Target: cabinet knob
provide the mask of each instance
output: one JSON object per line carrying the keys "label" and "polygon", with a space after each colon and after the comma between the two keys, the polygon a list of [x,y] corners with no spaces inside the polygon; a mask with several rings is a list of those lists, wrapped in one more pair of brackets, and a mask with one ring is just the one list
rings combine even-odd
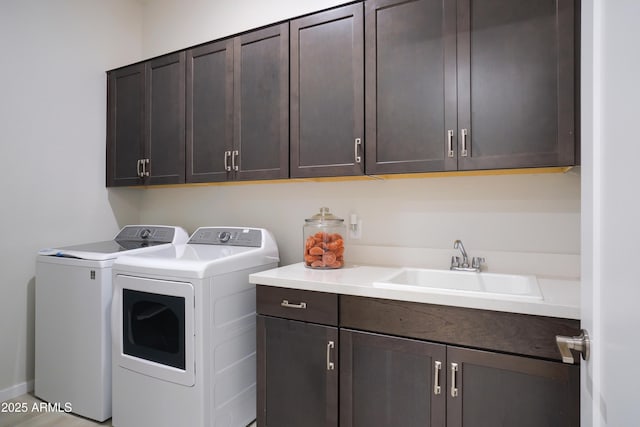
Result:
{"label": "cabinet knob", "polygon": [[362,144],[361,138],[356,138],[354,142],[354,157],[355,163],[361,163],[362,159],[360,155],[360,148]]}

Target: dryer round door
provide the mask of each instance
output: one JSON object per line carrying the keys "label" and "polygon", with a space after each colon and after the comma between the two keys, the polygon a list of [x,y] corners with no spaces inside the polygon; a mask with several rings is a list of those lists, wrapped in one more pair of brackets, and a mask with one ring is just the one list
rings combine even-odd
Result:
{"label": "dryer round door", "polygon": [[113,364],[156,378],[186,386],[193,386],[195,382],[194,288],[191,283],[117,274],[114,279],[113,288],[112,315]]}

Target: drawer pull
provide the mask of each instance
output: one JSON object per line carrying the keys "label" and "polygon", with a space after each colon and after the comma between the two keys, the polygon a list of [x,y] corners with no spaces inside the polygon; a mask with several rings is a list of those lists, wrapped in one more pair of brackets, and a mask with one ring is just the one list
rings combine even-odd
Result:
{"label": "drawer pull", "polygon": [[441,394],[440,378],[440,374],[442,367],[442,363],[439,361],[435,361],[434,364],[434,388],[433,392],[435,396]]}
{"label": "drawer pull", "polygon": [[293,304],[289,302],[289,301],[285,299],[284,301],[283,299],[280,305],[283,307],[288,308],[301,309],[305,309],[307,308],[307,304],[305,302],[301,302],[298,304]]}
{"label": "drawer pull", "polygon": [[458,364],[456,363],[451,363],[451,396],[453,397],[457,397],[458,395],[458,389],[456,386],[456,380],[458,369]]}
{"label": "drawer pull", "polygon": [[327,370],[330,371],[335,369],[335,364],[331,360],[331,351],[335,346],[334,341],[328,341],[327,346],[327,352],[326,356],[327,362]]}

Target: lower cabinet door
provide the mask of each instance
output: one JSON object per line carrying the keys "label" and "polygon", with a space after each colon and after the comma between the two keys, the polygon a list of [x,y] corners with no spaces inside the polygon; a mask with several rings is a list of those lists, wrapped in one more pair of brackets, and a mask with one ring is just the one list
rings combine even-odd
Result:
{"label": "lower cabinet door", "polygon": [[579,427],[579,366],[524,357],[449,346],[447,350],[448,397],[447,408],[448,427],[459,427],[514,426],[521,427]]}
{"label": "lower cabinet door", "polygon": [[370,333],[340,329],[340,427],[347,427],[406,427],[445,426],[446,406],[446,345]]}
{"label": "lower cabinet door", "polygon": [[316,324],[257,315],[257,385],[258,391],[257,424],[261,427],[338,427],[338,328]]}

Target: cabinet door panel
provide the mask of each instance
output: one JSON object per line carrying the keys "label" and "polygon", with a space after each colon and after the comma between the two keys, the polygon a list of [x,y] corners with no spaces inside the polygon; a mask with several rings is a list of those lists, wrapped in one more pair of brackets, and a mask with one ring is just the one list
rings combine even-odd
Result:
{"label": "cabinet door panel", "polygon": [[302,177],[352,175],[362,174],[362,163],[356,161],[355,138],[363,138],[364,125],[363,62],[363,7],[361,3],[344,7],[291,21],[291,177]]}
{"label": "cabinet door panel", "polygon": [[228,173],[224,168],[225,152],[232,149],[233,97],[233,40],[226,40],[209,44],[187,51],[187,89],[186,93],[187,101],[186,111],[187,117],[187,149],[186,178],[188,182],[200,182],[223,181],[227,179]]}
{"label": "cabinet door panel", "polygon": [[146,145],[146,151],[150,160],[147,170],[151,173],[148,182],[152,184],[184,183],[185,174],[185,52],[180,52],[150,61],[147,66],[147,103],[148,107],[146,128],[148,129]]}
{"label": "cabinet door panel", "polygon": [[[570,165],[575,163],[574,88],[574,49],[573,0],[547,0],[541,1],[515,0],[459,0],[458,49],[459,129],[468,129],[467,143],[470,151],[468,156],[459,157],[459,169],[475,169]],[[459,136],[460,150],[463,141]]]}
{"label": "cabinet door panel", "polygon": [[[340,358],[341,379],[340,402],[340,425],[346,427],[386,426],[390,427],[401,426],[406,427],[445,426],[445,403],[446,395],[445,382],[446,350],[444,345],[394,337],[341,329],[340,334],[341,353]],[[440,363],[441,370],[438,375],[439,383],[435,381],[435,361]],[[441,387],[437,392],[434,388],[437,384]]]}
{"label": "cabinet door panel", "polygon": [[288,177],[289,157],[289,98],[288,94],[289,70],[289,24],[285,23],[241,36],[235,38],[234,68],[235,82],[235,118],[234,147],[239,151],[237,179],[272,179]]}
{"label": "cabinet door panel", "polygon": [[456,115],[455,0],[375,0],[365,2],[366,98],[367,130],[366,150],[367,174],[400,172],[405,173],[456,169],[455,147],[452,157],[448,157],[446,129],[456,129]]}
{"label": "cabinet door panel", "polygon": [[452,377],[448,375],[448,392],[453,384],[458,390],[458,394],[455,398],[449,393],[447,408],[448,425],[452,427],[463,426],[467,427],[502,426],[535,427],[558,427],[579,426],[579,366],[541,360],[447,346],[448,373],[452,363],[457,363],[458,367],[455,384],[451,383]]}
{"label": "cabinet door panel", "polygon": [[144,124],[144,117],[145,69],[144,64],[137,64],[116,70],[108,73],[107,163],[107,186],[122,186],[139,184],[142,182],[137,169],[138,160],[143,158]]}
{"label": "cabinet door panel", "polygon": [[[258,397],[257,424],[263,427],[330,427],[338,425],[338,374],[337,357],[339,353],[337,328],[284,319],[257,315],[257,338],[258,366],[257,371]],[[328,361],[335,363],[333,370],[327,370]],[[333,342],[333,348],[328,347],[328,342]]]}

